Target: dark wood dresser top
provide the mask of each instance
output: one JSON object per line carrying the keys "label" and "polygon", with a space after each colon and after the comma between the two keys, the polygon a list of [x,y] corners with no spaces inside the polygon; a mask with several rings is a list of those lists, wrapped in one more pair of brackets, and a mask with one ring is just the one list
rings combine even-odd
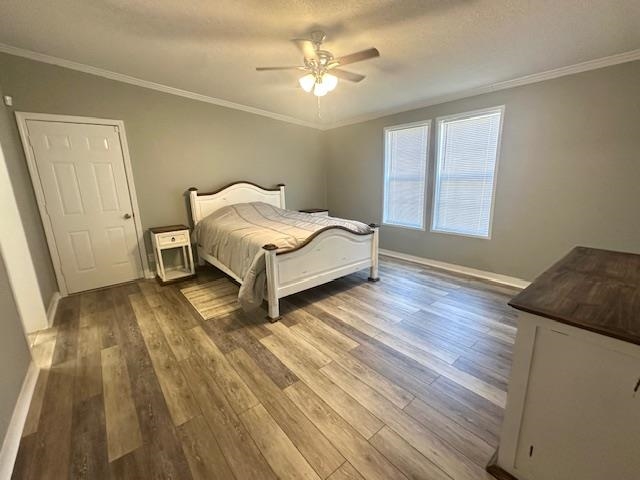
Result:
{"label": "dark wood dresser top", "polygon": [[640,255],[581,247],[576,247],[567,255],[542,274],[529,286],[511,300],[508,305],[520,310],[549,318],[567,324],[640,345]]}

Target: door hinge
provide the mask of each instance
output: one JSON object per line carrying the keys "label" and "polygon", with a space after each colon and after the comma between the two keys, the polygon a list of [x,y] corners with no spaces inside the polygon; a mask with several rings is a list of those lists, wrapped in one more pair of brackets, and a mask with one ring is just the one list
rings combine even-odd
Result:
{"label": "door hinge", "polygon": [[32,139],[31,141],[31,137],[32,136],[28,135],[26,137],[28,145],[32,148],[33,148]]}
{"label": "door hinge", "polygon": [[534,446],[532,445],[530,445],[529,452],[529,457],[532,457],[534,449]]}
{"label": "door hinge", "polygon": [[119,135],[120,131],[119,130],[119,126],[115,125],[117,126],[114,126],[115,133]]}

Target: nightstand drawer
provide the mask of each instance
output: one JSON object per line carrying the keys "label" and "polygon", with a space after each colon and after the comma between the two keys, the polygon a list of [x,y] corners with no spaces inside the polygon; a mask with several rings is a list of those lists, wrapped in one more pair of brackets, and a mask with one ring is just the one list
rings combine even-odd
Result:
{"label": "nightstand drawer", "polygon": [[189,236],[187,232],[168,232],[170,233],[160,234],[156,235],[157,241],[159,246],[163,247],[168,246],[180,246],[189,244]]}

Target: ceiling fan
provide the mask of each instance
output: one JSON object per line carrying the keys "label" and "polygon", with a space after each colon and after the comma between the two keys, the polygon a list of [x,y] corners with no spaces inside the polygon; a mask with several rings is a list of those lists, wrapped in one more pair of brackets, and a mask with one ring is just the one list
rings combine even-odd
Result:
{"label": "ceiling fan", "polygon": [[345,80],[353,82],[361,82],[366,76],[341,69],[342,66],[377,57],[381,54],[376,48],[372,48],[336,58],[330,51],[320,49],[322,44],[326,38],[326,34],[322,31],[315,31],[310,34],[311,39],[294,39],[293,41],[304,55],[304,65],[298,66],[274,67],[257,67],[256,71],[285,70],[299,70],[307,73],[299,79],[300,86],[307,92],[313,92],[318,97],[323,96],[336,88],[339,78]]}

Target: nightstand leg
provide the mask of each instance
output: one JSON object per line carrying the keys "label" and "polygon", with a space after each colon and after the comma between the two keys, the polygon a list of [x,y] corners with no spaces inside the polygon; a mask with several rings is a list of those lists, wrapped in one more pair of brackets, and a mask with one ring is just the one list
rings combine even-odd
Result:
{"label": "nightstand leg", "polygon": [[195,273],[195,267],[193,258],[192,247],[190,243],[186,248],[188,253],[188,259],[190,272],[193,274]]}
{"label": "nightstand leg", "polygon": [[160,277],[162,281],[166,281],[166,278],[164,266],[162,254],[162,250],[161,249],[157,247],[156,250],[156,256],[158,264],[157,266],[159,270]]}

